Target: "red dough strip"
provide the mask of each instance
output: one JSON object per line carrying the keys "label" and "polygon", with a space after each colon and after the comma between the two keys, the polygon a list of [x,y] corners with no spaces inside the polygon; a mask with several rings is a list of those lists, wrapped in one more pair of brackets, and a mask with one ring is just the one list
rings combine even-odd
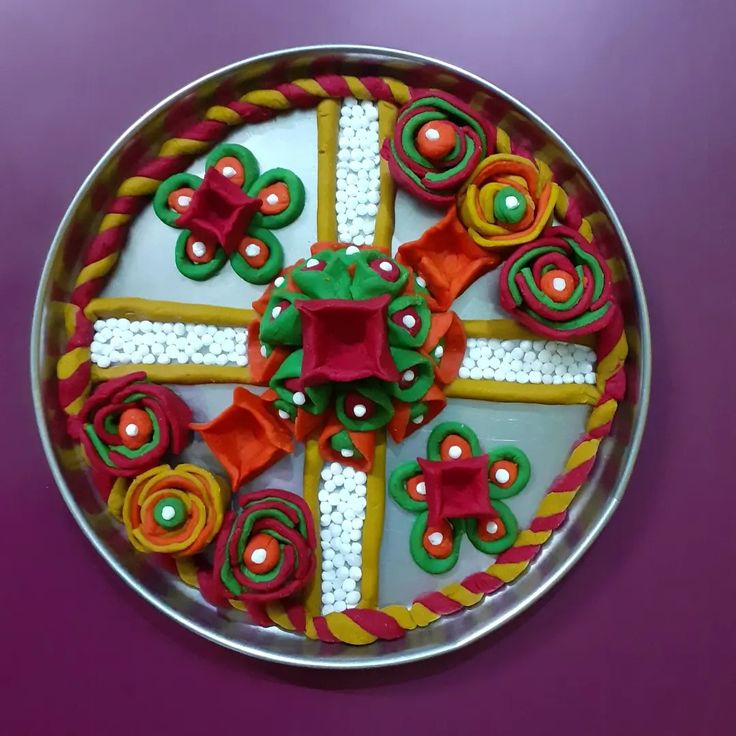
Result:
{"label": "red dough strip", "polygon": [[393,617],[376,609],[366,609],[355,608],[348,609],[343,613],[364,630],[382,640],[393,640],[401,638],[405,632],[404,630]]}
{"label": "red dough strip", "polygon": [[319,639],[324,642],[329,643],[338,643],[339,641],[331,632],[323,616],[318,616],[313,619],[313,624]]}
{"label": "red dough strip", "polygon": [[462,581],[462,585],[472,593],[479,594],[481,593],[487,595],[502,587],[504,583],[501,579],[485,572],[478,572],[467,577]]}
{"label": "red dough strip", "polygon": [[414,603],[420,603],[435,613],[442,615],[448,615],[456,612],[462,609],[463,605],[439,592],[431,592],[420,596],[415,599]]}

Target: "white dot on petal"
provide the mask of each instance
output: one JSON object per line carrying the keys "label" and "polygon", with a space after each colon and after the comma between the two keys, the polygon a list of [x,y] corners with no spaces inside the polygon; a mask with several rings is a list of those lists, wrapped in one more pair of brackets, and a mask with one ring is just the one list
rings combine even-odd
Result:
{"label": "white dot on petal", "polygon": [[306,400],[305,393],[298,391],[293,394],[292,399],[294,404],[298,406],[304,405]]}
{"label": "white dot on petal", "polygon": [[289,419],[289,413],[282,409],[278,409],[278,414],[281,419],[285,420]]}
{"label": "white dot on petal", "polygon": [[367,412],[366,406],[362,404],[356,404],[353,408],[353,413],[356,417],[361,418],[365,416]]}
{"label": "white dot on petal", "polygon": [[251,243],[247,245],[245,251],[246,255],[250,257],[255,257],[259,255],[261,251],[260,246],[255,243]]}
{"label": "white dot on petal", "polygon": [[272,310],[271,315],[272,319],[274,319],[278,318],[281,313],[282,310],[281,306],[276,305]]}
{"label": "white dot on petal", "polygon": [[403,325],[409,329],[415,328],[416,321],[415,317],[409,314],[407,314],[402,317],[402,321]]}
{"label": "white dot on petal", "polygon": [[261,548],[258,548],[252,551],[250,560],[255,564],[261,564],[266,561],[267,554],[265,549]]}
{"label": "white dot on petal", "polygon": [[416,492],[420,495],[426,495],[426,484],[424,481],[420,481],[416,486]]}
{"label": "white dot on petal", "polygon": [[274,286],[278,288],[282,286],[285,282],[285,280],[283,276],[278,276],[274,281]]}
{"label": "white dot on petal", "polygon": [[197,257],[201,257],[205,255],[206,251],[206,247],[204,243],[200,241],[197,241],[192,244],[192,253]]}
{"label": "white dot on petal", "polygon": [[393,268],[392,264],[388,261],[381,261],[379,264],[379,268],[385,272],[389,272],[393,270]]}
{"label": "white dot on petal", "polygon": [[345,251],[347,255],[352,255],[359,252],[360,250],[359,248],[354,245],[351,245],[347,247]]}
{"label": "white dot on petal", "polygon": [[560,277],[555,277],[557,278],[553,278],[552,283],[553,288],[557,291],[560,292],[564,291],[566,287],[566,283],[564,279]]}
{"label": "white dot on petal", "polygon": [[420,276],[416,276],[416,282],[420,287],[425,288],[426,288],[426,283],[425,279]]}
{"label": "white dot on petal", "polygon": [[448,454],[451,459],[459,459],[462,455],[462,450],[460,446],[456,445],[452,445],[448,450]]}
{"label": "white dot on petal", "polygon": [[420,415],[418,416],[413,418],[412,421],[413,423],[418,425],[423,423],[424,419],[424,415]]}
{"label": "white dot on petal", "polygon": [[407,382],[412,382],[415,378],[415,372],[410,369],[404,372],[402,376],[403,380]]}
{"label": "white dot on petal", "polygon": [[516,209],[520,204],[519,199],[514,195],[510,195],[505,198],[505,204],[507,208],[512,209]]}
{"label": "white dot on petal", "polygon": [[501,484],[507,483],[510,479],[510,474],[508,470],[504,468],[499,468],[501,469],[496,470],[494,477],[496,481]]}
{"label": "white dot on petal", "polygon": [[129,437],[136,437],[139,433],[139,429],[136,425],[131,423],[131,424],[126,425],[125,430],[125,434]]}
{"label": "white dot on petal", "polygon": [[237,172],[235,168],[231,166],[224,166],[221,173],[226,177],[229,178],[233,178],[231,177],[236,176]]}
{"label": "white dot on petal", "polygon": [[486,524],[486,531],[490,534],[495,534],[498,530],[498,525],[495,521],[491,521]]}
{"label": "white dot on petal", "polygon": [[434,532],[428,535],[427,540],[431,546],[437,546],[441,544],[444,539],[443,535],[439,532]]}
{"label": "white dot on petal", "polygon": [[276,205],[279,201],[279,196],[273,193],[269,194],[266,198],[266,202],[271,205]]}
{"label": "white dot on petal", "polygon": [[341,455],[346,458],[349,458],[354,456],[354,452],[352,449],[346,448],[340,451]]}
{"label": "white dot on petal", "polygon": [[310,258],[306,263],[306,267],[309,268],[313,268],[319,265],[319,260],[315,258]]}
{"label": "white dot on petal", "polygon": [[180,195],[177,199],[177,203],[180,207],[185,208],[189,206],[191,201],[191,197],[184,195]]}
{"label": "white dot on petal", "polygon": [[440,132],[435,129],[430,127],[425,132],[425,138],[432,141],[440,139]]}

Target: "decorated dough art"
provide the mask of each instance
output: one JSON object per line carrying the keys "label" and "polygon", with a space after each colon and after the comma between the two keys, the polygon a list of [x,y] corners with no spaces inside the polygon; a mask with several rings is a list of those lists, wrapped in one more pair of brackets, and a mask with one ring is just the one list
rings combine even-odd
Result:
{"label": "decorated dough art", "polygon": [[[578,204],[548,166],[467,101],[438,90],[413,90],[396,79],[328,75],[253,91],[204,111],[201,121],[174,131],[152,158],[121,182],[85,255],[66,309],[69,345],[58,364],[59,396],[74,440],[125,541],[199,591],[204,605],[237,610],[244,626],[272,626],[327,643],[362,645],[395,638],[474,605],[519,578],[558,526],[591,471],[625,388],[626,341],[611,268]],[[539,405],[540,423],[555,404],[574,406],[584,430],[551,470],[536,433],[510,441],[493,421],[519,403]],[[133,265],[137,253],[173,298],[151,299],[145,288],[121,297],[115,267]],[[417,213],[432,223],[403,242],[394,239],[394,223]],[[393,569],[413,575],[404,594],[389,584]],[[130,228],[139,214],[153,209],[149,230]],[[266,120],[274,121],[266,138],[251,134]],[[396,544],[383,545],[383,533],[401,535]],[[220,271],[228,261],[239,280]]]}

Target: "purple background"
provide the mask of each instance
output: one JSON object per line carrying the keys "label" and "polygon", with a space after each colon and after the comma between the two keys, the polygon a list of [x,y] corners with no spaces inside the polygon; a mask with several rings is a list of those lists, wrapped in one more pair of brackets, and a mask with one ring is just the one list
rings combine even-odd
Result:
{"label": "purple background", "polygon": [[[226,0],[195,4],[181,0],[4,0],[0,6],[1,149],[0,208],[5,256],[0,267],[3,308],[3,453],[7,456],[2,493],[0,732],[10,734],[85,734],[236,732],[262,727],[266,733],[398,733],[444,733],[453,712],[466,733],[556,732],[606,735],[735,733],[733,688],[736,665],[734,544],[733,423],[736,306],[733,180],[736,168],[734,2],[676,0],[441,2],[434,0],[285,0],[276,4]],[[654,384],[648,430],[627,496],[605,532],[576,568],[546,599],[499,633],[454,655],[390,671],[336,674],[269,666],[220,649],[167,620],[126,587],[93,551],[70,517],[46,467],[31,411],[27,350],[33,300],[44,257],[58,222],[81,181],[114,139],[137,117],[166,95],[206,72],[249,55],[288,46],[332,42],[401,46],[461,65],[500,85],[544,117],[583,157],[615,205],[635,250],[649,297],[654,343]]]}

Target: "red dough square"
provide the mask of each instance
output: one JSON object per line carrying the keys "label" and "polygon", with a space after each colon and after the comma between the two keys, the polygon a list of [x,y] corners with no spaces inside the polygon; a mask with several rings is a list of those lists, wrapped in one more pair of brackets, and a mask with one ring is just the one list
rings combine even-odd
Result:
{"label": "red dough square", "polygon": [[176,221],[176,227],[189,229],[195,235],[204,239],[213,239],[220,243],[228,255],[236,251],[253,217],[259,211],[261,204],[260,199],[250,197],[212,166],[206,171],[202,184],[194,191],[189,206]]}
{"label": "red dough square", "polygon": [[488,482],[488,454],[459,460],[433,461],[417,458],[425,479],[428,510],[428,523],[433,526],[439,525],[443,520],[473,517],[496,516],[490,501]]}
{"label": "red dough square", "polygon": [[306,387],[331,382],[349,382],[371,377],[387,381],[399,381],[399,374],[389,350],[387,320],[388,294],[367,300],[357,301],[338,299],[298,300],[294,303],[301,314],[304,356],[302,367],[301,384]]}

